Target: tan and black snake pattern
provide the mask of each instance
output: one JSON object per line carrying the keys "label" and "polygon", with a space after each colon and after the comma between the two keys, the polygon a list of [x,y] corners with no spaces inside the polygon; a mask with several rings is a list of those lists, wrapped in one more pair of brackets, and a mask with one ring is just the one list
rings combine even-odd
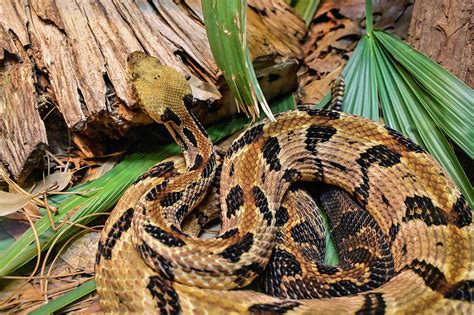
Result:
{"label": "tan and black snake pattern", "polygon": [[[217,155],[206,132],[184,106],[192,100],[191,89],[183,76],[171,68],[160,65],[156,58],[137,52],[129,56],[129,79],[137,100],[153,119],[164,124],[183,151],[184,159],[167,160],[155,166],[137,180],[121,199],[107,221],[100,240],[96,265],[96,283],[102,306],[105,312],[159,312],[163,314],[247,313],[256,314],[304,313],[309,314],[362,314],[469,313],[473,305],[473,239],[471,210],[450,177],[424,150],[395,131],[363,118],[334,111],[312,110],[291,111],[278,115],[275,122],[267,120],[255,124],[234,141],[223,157]],[[290,186],[296,182],[319,182],[338,187],[324,186],[320,198],[325,207],[340,256],[340,263],[336,266],[323,265],[321,218],[314,213],[314,202],[306,191]],[[216,239],[196,238],[201,226],[220,215],[221,231]],[[261,274],[265,293],[242,289]],[[220,196],[218,200],[205,195],[209,189]],[[220,189],[216,189],[215,176],[220,177]]]}

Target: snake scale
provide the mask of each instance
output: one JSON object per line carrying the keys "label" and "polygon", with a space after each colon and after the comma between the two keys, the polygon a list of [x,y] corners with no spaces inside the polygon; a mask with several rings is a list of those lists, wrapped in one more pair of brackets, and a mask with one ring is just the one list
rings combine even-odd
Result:
{"label": "snake scale", "polygon": [[[473,241],[471,209],[450,177],[422,148],[393,130],[363,118],[339,112],[313,109],[289,111],[276,116],[276,121],[264,120],[251,126],[235,140],[224,154],[217,154],[205,130],[184,106],[192,101],[191,89],[185,78],[174,69],[161,65],[156,58],[135,51],[129,58],[129,81],[138,102],[155,121],[164,125],[182,149],[184,159],[170,159],[158,164],[140,177],[123,196],[109,217],[100,239],[96,264],[97,291],[104,311],[171,314],[242,314],[369,314],[470,313],[473,305]],[[314,214],[314,202],[307,192],[291,185],[296,182],[321,182],[329,185],[321,191],[321,203],[328,205],[326,210],[341,262],[336,266],[323,265],[321,218]],[[201,226],[220,216],[221,230],[215,239],[197,238]],[[264,293],[243,288],[261,275]],[[218,192],[219,198],[208,197]]]}

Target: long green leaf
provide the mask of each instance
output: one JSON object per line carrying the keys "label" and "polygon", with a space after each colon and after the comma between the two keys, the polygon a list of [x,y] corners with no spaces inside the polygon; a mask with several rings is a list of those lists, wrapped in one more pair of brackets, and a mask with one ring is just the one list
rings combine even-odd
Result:
{"label": "long green leaf", "polygon": [[377,83],[374,61],[373,42],[373,38],[365,36],[360,40],[351,58],[343,71],[346,83],[346,90],[344,100],[344,111],[357,115],[366,117],[375,121],[379,121],[379,112],[377,92]]}
{"label": "long green leaf", "polygon": [[76,288],[64,294],[56,299],[51,301],[35,310],[29,313],[29,315],[34,315],[51,314],[58,311],[72,303],[78,300],[91,293],[95,290],[96,286],[95,280],[92,279],[85,282]]}
{"label": "long green leaf", "polygon": [[474,158],[474,91],[463,82],[457,78],[430,59],[395,37],[383,31],[375,31],[374,35],[387,52],[416,80],[418,85],[429,94],[430,101],[424,105],[425,109],[440,128],[468,154],[472,158]]}
{"label": "long green leaf", "polygon": [[248,48],[246,38],[246,16],[247,0],[235,1],[202,0],[202,4],[203,12],[209,44],[215,60],[217,64],[222,70],[227,83],[233,94],[239,108],[254,118],[259,116],[259,109],[258,105],[259,103],[268,118],[274,119],[271,111],[262,92],[255,73]]}
{"label": "long green leaf", "polygon": [[[93,216],[83,220],[81,218],[96,212],[102,212],[111,208],[117,201],[124,191],[133,181],[137,176],[162,159],[174,154],[178,153],[178,149],[172,145],[160,146],[158,153],[137,153],[129,155],[119,164],[106,174],[100,178],[83,186],[83,191],[93,190],[89,197],[85,197],[77,195],[70,196],[58,205],[57,209],[58,211],[54,218],[56,223],[61,221],[67,219],[67,213],[75,211],[69,221],[86,224],[94,218]],[[30,228],[0,257],[0,276],[7,275],[36,256],[36,245],[34,244],[34,236]],[[46,215],[35,223],[35,227],[40,237],[40,241],[42,250],[46,250],[51,244],[56,234],[52,229]],[[77,228],[70,228],[67,233],[62,236],[66,238],[73,233],[77,232]],[[64,226],[58,232],[62,231],[68,226]]]}

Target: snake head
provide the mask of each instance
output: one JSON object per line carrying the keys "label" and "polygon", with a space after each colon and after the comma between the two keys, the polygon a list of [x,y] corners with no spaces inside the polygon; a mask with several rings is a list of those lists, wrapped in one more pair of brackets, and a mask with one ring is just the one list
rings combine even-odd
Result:
{"label": "snake head", "polygon": [[157,58],[148,55],[143,52],[137,51],[130,54],[127,59],[128,67],[127,80],[134,96],[143,110],[145,110],[153,119],[159,123],[165,123],[169,120],[169,116],[172,114],[179,116],[186,111],[184,104],[184,98],[192,94],[190,85],[182,74],[173,68],[161,64]]}

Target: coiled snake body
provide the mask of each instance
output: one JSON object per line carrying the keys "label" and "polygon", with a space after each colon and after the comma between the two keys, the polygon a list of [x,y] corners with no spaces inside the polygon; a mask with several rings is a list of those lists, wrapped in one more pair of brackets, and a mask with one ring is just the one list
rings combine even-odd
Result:
{"label": "coiled snake body", "polygon": [[[393,130],[359,117],[332,111],[304,110],[287,112],[277,116],[276,122],[266,120],[252,126],[233,142],[221,161],[205,131],[183,105],[192,100],[190,88],[183,76],[142,53],[133,53],[129,58],[129,78],[137,100],[153,119],[165,125],[183,151],[184,160],[170,160],[160,163],[141,176],[125,194],[109,217],[100,240],[96,266],[97,289],[104,310],[108,312],[159,312],[163,314],[192,313],[246,313],[265,314],[298,313],[339,314],[465,312],[472,310],[473,263],[472,258],[472,217],[470,209],[453,182],[440,166],[417,145]],[[347,194],[330,190],[322,193],[321,200],[327,204],[330,224],[341,258],[338,266],[326,266],[321,261],[320,217],[314,216],[312,199],[302,190],[290,188],[297,181],[318,181],[341,188],[357,201],[347,198]],[[205,240],[196,237],[200,227],[220,214],[222,226],[218,238]],[[246,290],[231,290],[246,286],[262,273],[267,294]],[[216,173],[221,173],[219,200],[205,195],[208,190],[217,191],[213,186]],[[191,212],[204,198],[203,207]]]}

